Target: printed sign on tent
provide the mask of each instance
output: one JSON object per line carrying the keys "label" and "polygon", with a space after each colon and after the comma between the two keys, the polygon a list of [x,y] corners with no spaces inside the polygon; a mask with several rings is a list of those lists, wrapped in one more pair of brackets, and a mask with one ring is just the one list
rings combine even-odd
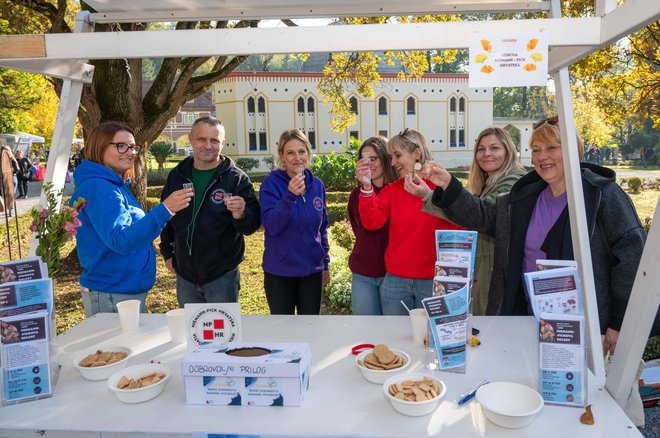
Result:
{"label": "printed sign on tent", "polygon": [[470,88],[484,87],[547,86],[548,58],[548,44],[546,35],[540,32],[535,34],[500,34],[496,35],[482,34],[474,34],[471,39],[469,50],[469,84]]}

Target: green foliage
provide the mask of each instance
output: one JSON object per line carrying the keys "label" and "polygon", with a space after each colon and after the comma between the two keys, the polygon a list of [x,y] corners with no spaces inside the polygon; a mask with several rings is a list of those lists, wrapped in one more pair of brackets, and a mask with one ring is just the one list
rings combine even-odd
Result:
{"label": "green foliage", "polygon": [[325,291],[328,301],[328,305],[331,311],[337,313],[344,313],[346,309],[350,309],[351,305],[351,286],[352,274],[348,266],[348,258],[351,252],[338,242],[334,232],[340,233],[339,239],[343,239],[341,227],[330,227],[329,237],[330,247],[330,264],[329,268],[331,277]]}
{"label": "green foliage", "polygon": [[327,155],[315,155],[312,160],[311,170],[313,174],[322,180],[328,190],[347,190],[355,185],[355,175],[357,148],[354,141],[347,147],[343,147],[344,152],[340,153],[332,152]]}
{"label": "green foliage", "polygon": [[149,152],[154,158],[158,164],[158,172],[162,173],[164,169],[164,164],[168,157],[174,154],[175,150],[171,144],[166,141],[154,141],[149,147]]}
{"label": "green foliage", "polygon": [[158,172],[148,171],[147,176],[148,186],[164,186],[167,181],[167,177],[170,172]]}
{"label": "green foliage", "polygon": [[643,221],[643,227],[646,233],[648,234],[650,231],[651,224],[652,222],[652,218],[650,217],[645,217]]}
{"label": "green foliage", "polygon": [[243,158],[238,158],[235,162],[237,167],[238,167],[247,173],[254,169],[258,168],[259,166],[259,160],[255,158],[241,157]]}
{"label": "green foliage", "polygon": [[642,180],[638,177],[631,177],[629,178],[628,179],[628,187],[633,193],[637,193],[641,187],[642,185]]}
{"label": "green foliage", "polygon": [[353,247],[355,242],[355,238],[352,230],[348,221],[344,220],[342,221],[338,221],[329,227],[329,231],[332,235],[336,242],[345,249],[350,252]]}
{"label": "green foliage", "polygon": [[151,197],[155,197],[160,198],[164,185],[149,185],[147,188],[146,195],[148,198]]}
{"label": "green foliage", "polygon": [[327,203],[342,203],[347,204],[350,195],[350,191],[326,191],[326,197]]}
{"label": "green foliage", "polygon": [[262,159],[263,162],[267,165],[269,170],[271,171],[275,169],[275,157],[272,155],[270,155],[263,158]]}
{"label": "green foliage", "polygon": [[347,220],[347,205],[344,203],[327,203],[327,208],[329,223],[334,223],[334,222]]}
{"label": "green foliage", "polygon": [[643,355],[643,360],[648,361],[660,358],[660,336],[650,337],[647,343],[645,351]]}

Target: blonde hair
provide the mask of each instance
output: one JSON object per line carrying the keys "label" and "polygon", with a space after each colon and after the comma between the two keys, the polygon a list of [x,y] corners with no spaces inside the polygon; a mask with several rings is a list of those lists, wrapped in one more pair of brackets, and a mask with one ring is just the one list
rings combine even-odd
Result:
{"label": "blonde hair", "polygon": [[278,142],[277,153],[277,165],[279,169],[284,169],[283,153],[285,144],[292,139],[296,139],[304,143],[309,159],[307,165],[311,164],[311,145],[308,139],[304,133],[300,130],[296,129],[291,129],[289,130],[285,130],[281,135]]}
{"label": "blonde hair", "polygon": [[[561,146],[561,137],[557,116],[550,118],[536,124],[529,141],[529,146],[531,147],[535,141],[539,141],[548,144],[558,145]],[[576,130],[576,137],[578,150],[579,160],[582,161],[584,153],[584,146],[582,138]]]}
{"label": "blonde hair", "polygon": [[396,150],[404,150],[412,154],[416,149],[420,149],[421,155],[418,161],[422,164],[432,160],[432,155],[426,143],[425,138],[421,132],[407,128],[398,134],[390,138],[387,143],[387,151],[391,154]]}
{"label": "blonde hair", "polygon": [[[474,149],[473,160],[469,173],[467,184],[467,189],[471,194],[479,196],[495,185],[499,179],[515,170],[525,172],[525,168],[520,164],[516,148],[512,138],[506,130],[495,127],[490,127],[481,131],[475,143]],[[500,168],[491,176],[480,167],[476,158],[480,141],[488,135],[495,135],[499,141],[503,144],[506,154],[504,162]]]}

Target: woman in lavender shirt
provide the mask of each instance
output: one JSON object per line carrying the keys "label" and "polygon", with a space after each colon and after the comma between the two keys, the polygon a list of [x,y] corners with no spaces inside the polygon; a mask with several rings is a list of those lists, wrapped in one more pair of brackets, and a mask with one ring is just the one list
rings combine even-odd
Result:
{"label": "woman in lavender shirt", "polygon": [[[486,315],[528,315],[530,311],[523,287],[523,273],[535,270],[535,259],[574,259],[566,196],[566,183],[563,165],[560,132],[556,116],[536,124],[529,143],[534,169],[515,184],[509,193],[498,197],[494,204],[487,203],[465,191],[458,180],[452,176],[440,165],[435,165],[429,178],[437,187],[428,201],[441,208],[452,221],[467,228],[488,234],[495,237],[495,259],[490,285]],[[581,174],[596,289],[601,332],[604,337],[604,352],[613,352],[643,249],[646,236],[630,198],[616,184],[614,171],[594,164],[581,163]],[[423,197],[428,191],[419,180],[406,187],[412,193]],[[583,144],[578,135],[579,156],[582,160]]]}

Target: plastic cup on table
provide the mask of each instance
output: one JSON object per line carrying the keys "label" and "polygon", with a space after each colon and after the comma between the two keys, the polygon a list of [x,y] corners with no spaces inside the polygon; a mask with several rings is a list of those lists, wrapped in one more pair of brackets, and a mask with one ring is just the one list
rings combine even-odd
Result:
{"label": "plastic cup on table", "polygon": [[179,308],[166,312],[167,323],[172,343],[182,343],[186,341],[185,318],[185,309]]}
{"label": "plastic cup on table", "polygon": [[120,322],[123,330],[132,330],[137,329],[139,325],[140,307],[141,301],[135,299],[129,300],[122,301],[116,304],[118,310]]}
{"label": "plastic cup on table", "polygon": [[411,326],[412,332],[412,336],[415,343],[419,345],[423,345],[425,337],[427,333],[428,319],[426,310],[422,308],[416,308],[410,310],[409,315]]}

